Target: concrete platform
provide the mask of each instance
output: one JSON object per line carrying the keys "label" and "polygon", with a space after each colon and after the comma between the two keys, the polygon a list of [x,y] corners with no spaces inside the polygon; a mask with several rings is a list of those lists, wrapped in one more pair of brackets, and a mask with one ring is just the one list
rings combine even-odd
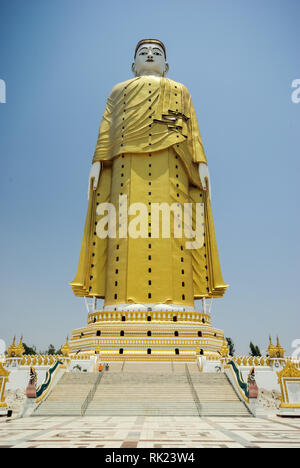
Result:
{"label": "concrete platform", "polygon": [[289,420],[273,417],[272,419],[244,418],[232,417],[228,418],[170,417],[139,417],[43,417],[19,419],[7,422],[0,420],[0,448],[165,448],[300,448],[300,420]]}

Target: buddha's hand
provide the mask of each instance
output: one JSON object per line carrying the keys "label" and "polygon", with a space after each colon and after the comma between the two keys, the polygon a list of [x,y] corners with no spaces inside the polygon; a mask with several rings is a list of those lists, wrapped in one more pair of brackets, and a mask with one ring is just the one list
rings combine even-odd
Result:
{"label": "buddha's hand", "polygon": [[88,198],[89,200],[91,186],[95,192],[96,191],[98,186],[100,174],[101,172],[101,163],[99,162],[95,162],[92,166],[89,177],[88,194]]}
{"label": "buddha's hand", "polygon": [[200,163],[198,168],[199,172],[199,174],[203,190],[206,191],[208,190],[208,192],[211,200],[211,187],[210,176],[208,166],[204,163]]}

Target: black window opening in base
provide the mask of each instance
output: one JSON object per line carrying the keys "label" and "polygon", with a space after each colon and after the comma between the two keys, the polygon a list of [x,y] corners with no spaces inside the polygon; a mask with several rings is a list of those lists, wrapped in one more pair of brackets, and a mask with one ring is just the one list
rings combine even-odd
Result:
{"label": "black window opening in base", "polygon": [[151,320],[151,316],[148,316],[147,319],[148,322],[152,321]]}
{"label": "black window opening in base", "polygon": [[124,350],[123,349],[122,347],[120,350],[119,348],[119,354],[122,355]]}
{"label": "black window opening in base", "polygon": [[147,354],[150,355],[151,355],[151,349],[147,349]]}
{"label": "black window opening in base", "polygon": [[99,337],[101,336],[101,331],[98,330],[96,336]]}
{"label": "black window opening in base", "polygon": [[179,350],[177,347],[175,350],[175,354],[178,355],[179,355]]}
{"label": "black window opening in base", "polygon": [[125,322],[126,320],[126,316],[122,316],[122,321]]}
{"label": "black window opening in base", "polygon": [[177,322],[177,316],[173,316],[173,322]]}

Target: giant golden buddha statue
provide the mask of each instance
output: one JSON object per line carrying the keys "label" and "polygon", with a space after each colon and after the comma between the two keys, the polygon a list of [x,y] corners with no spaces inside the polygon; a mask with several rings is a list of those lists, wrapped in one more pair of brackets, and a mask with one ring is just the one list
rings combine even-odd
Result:
{"label": "giant golden buddha statue", "polygon": [[[146,39],[137,43],[132,68],[135,78],[116,84],[109,96],[101,124],[89,181],[89,203],[77,275],[71,285],[76,296],[104,299],[103,311],[195,311],[195,299],[222,297],[227,287],[222,277],[211,208],[210,196],[211,190],[206,158],[191,97],[185,86],[165,77],[169,68],[164,44],[160,40]],[[169,219],[167,226],[164,216],[167,212]]]}

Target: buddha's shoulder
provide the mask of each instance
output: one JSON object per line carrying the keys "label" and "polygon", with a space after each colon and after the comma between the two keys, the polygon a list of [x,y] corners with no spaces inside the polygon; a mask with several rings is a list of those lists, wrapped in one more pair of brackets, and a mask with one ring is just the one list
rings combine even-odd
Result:
{"label": "buddha's shoulder", "polygon": [[183,83],[175,81],[169,78],[165,78],[169,83],[169,84],[172,88],[176,88],[176,87],[180,88],[185,92],[189,94],[189,92],[187,88]]}
{"label": "buddha's shoulder", "polygon": [[117,95],[130,85],[133,83],[138,81],[140,79],[136,77],[131,79],[130,79],[116,84],[112,89],[110,96],[113,97]]}
{"label": "buddha's shoulder", "polygon": [[110,97],[113,98],[117,97],[120,93],[124,92],[125,89],[137,86],[142,85],[146,82],[151,82],[151,84],[161,85],[166,82],[171,88],[181,88],[185,94],[189,94],[189,92],[185,85],[179,82],[173,80],[169,78],[159,78],[151,76],[142,76],[140,77],[135,77],[131,79],[118,83],[113,87],[111,92]]}

